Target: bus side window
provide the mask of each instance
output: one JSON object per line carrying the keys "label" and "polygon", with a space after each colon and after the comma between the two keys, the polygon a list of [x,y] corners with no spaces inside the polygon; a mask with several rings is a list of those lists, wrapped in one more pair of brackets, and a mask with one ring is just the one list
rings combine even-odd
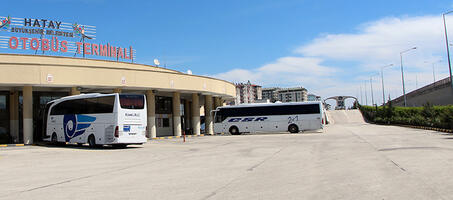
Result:
{"label": "bus side window", "polygon": [[104,97],[101,97],[97,98],[96,114],[97,113],[113,113],[115,98],[115,96],[108,96]]}

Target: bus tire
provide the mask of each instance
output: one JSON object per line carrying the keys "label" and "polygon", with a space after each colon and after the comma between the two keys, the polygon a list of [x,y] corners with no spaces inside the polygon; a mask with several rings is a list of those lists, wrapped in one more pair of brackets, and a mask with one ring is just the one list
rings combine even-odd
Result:
{"label": "bus tire", "polygon": [[298,133],[299,131],[299,129],[297,125],[293,124],[291,124],[290,126],[289,124],[288,131],[291,133]]}
{"label": "bus tire", "polygon": [[89,147],[94,148],[97,146],[96,143],[96,141],[94,135],[90,135],[88,138],[88,141]]}
{"label": "bus tire", "polygon": [[237,127],[235,126],[231,126],[233,127],[230,127],[229,131],[231,135],[240,135],[240,133]]}
{"label": "bus tire", "polygon": [[51,143],[54,145],[58,144],[58,141],[56,133],[54,132],[52,135],[51,139]]}

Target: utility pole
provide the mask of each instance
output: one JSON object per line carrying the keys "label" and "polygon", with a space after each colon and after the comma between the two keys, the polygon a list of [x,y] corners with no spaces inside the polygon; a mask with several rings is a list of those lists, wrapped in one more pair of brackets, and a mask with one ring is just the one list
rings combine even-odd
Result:
{"label": "utility pole", "polygon": [[413,48],[405,50],[405,51],[400,52],[400,58],[401,64],[400,62],[401,70],[402,84],[404,100],[404,107],[408,106],[407,105],[407,101],[405,87],[404,74],[403,65],[402,54],[411,50],[414,50],[418,47],[413,47]]}
{"label": "utility pole", "polygon": [[370,105],[374,106],[374,98],[373,89],[372,80],[372,76],[370,76],[370,84],[371,92],[372,104]]}
{"label": "utility pole", "polygon": [[393,66],[393,64],[391,64],[381,67],[381,77],[382,89],[382,93],[383,103],[382,105],[386,104],[385,103],[385,97],[384,82],[384,68]]}
{"label": "utility pole", "polygon": [[447,30],[445,18],[445,14],[446,15],[453,12],[453,11],[448,11],[450,12],[443,13],[443,20],[445,36],[446,46],[448,62],[449,69],[449,73],[450,77],[449,78],[452,89],[453,87],[452,73],[451,68],[451,63],[449,51],[449,46]]}

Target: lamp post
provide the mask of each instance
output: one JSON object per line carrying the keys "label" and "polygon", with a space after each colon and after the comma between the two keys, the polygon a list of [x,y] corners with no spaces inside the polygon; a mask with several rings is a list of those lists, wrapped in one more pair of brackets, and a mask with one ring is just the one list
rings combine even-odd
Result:
{"label": "lamp post", "polygon": [[374,100],[374,93],[373,95],[374,92],[373,90],[372,77],[379,74],[377,73],[373,74],[370,76],[370,85],[371,91],[372,105],[373,107],[375,105]]}
{"label": "lamp post", "polygon": [[363,104],[363,98],[362,91],[362,87],[360,84],[360,96],[361,104]]}
{"label": "lamp post", "polygon": [[[435,62],[430,63],[432,64],[432,71],[433,79],[433,83],[434,85],[436,81],[435,74],[435,64],[438,63],[442,62],[442,60],[439,60]],[[427,61],[423,62],[428,64],[430,62]]]}
{"label": "lamp post", "polygon": [[404,100],[404,107],[408,106],[407,105],[407,102],[405,88],[404,74],[403,65],[402,54],[407,52],[411,50],[414,50],[418,47],[413,47],[413,48],[405,50],[405,51],[400,52],[401,69],[402,81],[403,92]]}
{"label": "lamp post", "polygon": [[382,89],[382,93],[383,103],[382,105],[386,104],[385,103],[385,98],[384,83],[384,77],[383,72],[384,68],[390,67],[394,65],[392,64],[391,64],[381,67],[381,77]]}
{"label": "lamp post", "polygon": [[447,12],[442,14],[443,18],[444,28],[445,36],[446,46],[448,62],[450,79],[449,78],[451,85],[452,89],[453,88],[452,73],[451,68],[451,64],[449,50],[449,45],[447,31],[445,16],[446,15],[452,13],[453,11],[449,11]]}
{"label": "lamp post", "polygon": [[365,82],[365,87],[364,88],[365,92],[364,90],[365,94],[365,105],[368,105],[367,93],[366,88],[366,79]]}
{"label": "lamp post", "polygon": [[432,63],[433,77],[433,83],[434,85],[436,81],[435,76],[435,65],[436,64]]}
{"label": "lamp post", "polygon": [[435,75],[435,64],[438,63],[442,62],[442,60],[438,60],[438,61],[433,63],[432,65],[433,71],[433,82],[434,80],[433,84],[435,84],[436,80]]}
{"label": "lamp post", "polygon": [[372,102],[371,106],[374,106],[374,98],[373,91],[372,80],[372,76],[370,76],[370,84],[371,94]]}
{"label": "lamp post", "polygon": [[415,90],[419,89],[418,88],[418,74],[415,75],[416,80],[415,85],[416,85],[416,89]]}

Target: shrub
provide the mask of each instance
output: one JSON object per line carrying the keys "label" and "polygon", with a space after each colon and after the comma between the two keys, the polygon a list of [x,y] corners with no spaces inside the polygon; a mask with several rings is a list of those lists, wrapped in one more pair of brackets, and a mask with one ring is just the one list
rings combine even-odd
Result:
{"label": "shrub", "polygon": [[359,105],[358,107],[367,121],[382,124],[399,124],[406,125],[425,126],[432,127],[453,129],[453,106],[434,106],[429,103],[424,104],[423,107],[394,107],[390,102],[385,106],[376,107]]}

